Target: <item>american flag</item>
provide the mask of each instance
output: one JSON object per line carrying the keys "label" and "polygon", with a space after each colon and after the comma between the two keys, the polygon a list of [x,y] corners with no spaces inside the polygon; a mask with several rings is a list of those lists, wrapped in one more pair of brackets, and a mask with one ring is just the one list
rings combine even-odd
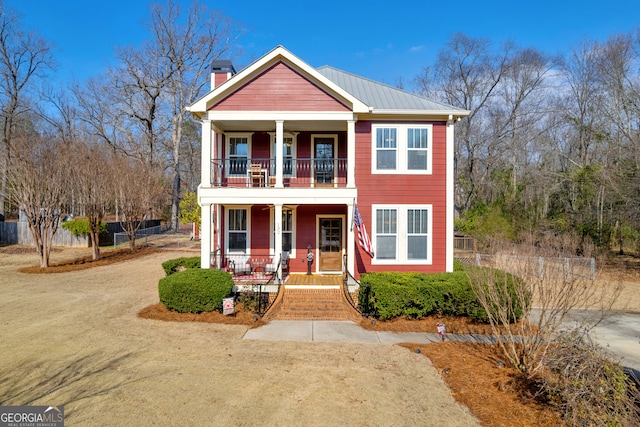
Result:
{"label": "american flag", "polygon": [[362,248],[370,257],[374,258],[374,253],[373,248],[361,216],[357,207],[355,205],[354,214],[354,223],[358,230],[359,243]]}

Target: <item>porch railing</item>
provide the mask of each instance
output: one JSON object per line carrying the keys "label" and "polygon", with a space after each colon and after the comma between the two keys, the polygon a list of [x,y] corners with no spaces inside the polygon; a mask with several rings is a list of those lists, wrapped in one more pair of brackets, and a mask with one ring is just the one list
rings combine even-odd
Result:
{"label": "porch railing", "polygon": [[[365,317],[369,317],[369,312],[368,307],[360,307],[359,300],[360,300],[359,296],[360,292],[366,292],[364,301],[367,301],[368,306],[369,294],[369,286],[367,285],[363,288],[360,284],[349,271],[347,265],[347,257],[346,253],[343,257],[344,270],[345,272],[343,276],[343,284],[342,288],[348,303],[357,311]],[[349,291],[349,285],[354,286],[355,284],[356,290],[353,292]]]}
{"label": "porch railing", "polygon": [[[276,158],[225,158],[223,159],[212,159],[211,166],[211,187],[274,187],[276,179]],[[348,163],[346,158],[323,159],[301,158],[285,158],[283,162],[283,183],[285,187],[299,188],[322,187],[335,187],[342,188],[346,187]],[[251,168],[259,166],[259,172]]]}
{"label": "porch railing", "polygon": [[[281,279],[280,281],[277,272],[282,261],[280,257],[275,265],[275,271],[268,273],[262,273],[261,277],[252,278],[249,283],[237,282],[237,287],[236,298],[243,303],[244,307],[258,315],[263,316],[277,300],[282,288]],[[236,261],[227,259],[227,264],[232,264]],[[265,277],[267,282],[262,281]]]}

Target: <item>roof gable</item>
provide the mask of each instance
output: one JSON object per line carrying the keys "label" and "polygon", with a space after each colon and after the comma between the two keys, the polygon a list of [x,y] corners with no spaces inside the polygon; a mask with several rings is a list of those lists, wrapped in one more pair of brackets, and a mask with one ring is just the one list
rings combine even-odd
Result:
{"label": "roof gable", "polygon": [[227,97],[212,105],[209,109],[219,111],[350,111],[350,106],[345,105],[343,101],[338,100],[286,63],[279,61],[266,70],[231,93]]}
{"label": "roof gable", "polygon": [[367,112],[369,108],[358,99],[308,65],[283,47],[279,46],[274,49],[207,94],[190,106],[188,110],[197,115],[203,114],[213,106],[218,104],[224,99],[228,97],[279,63],[284,64],[299,75],[324,92],[356,113]]}

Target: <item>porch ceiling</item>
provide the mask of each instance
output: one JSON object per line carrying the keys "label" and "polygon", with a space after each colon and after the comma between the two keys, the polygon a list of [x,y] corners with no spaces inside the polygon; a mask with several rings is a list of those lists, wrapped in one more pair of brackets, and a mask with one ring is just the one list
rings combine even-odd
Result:
{"label": "porch ceiling", "polygon": [[[285,132],[320,131],[347,131],[347,123],[343,120],[322,120],[318,121],[310,120],[286,120],[284,123]],[[214,126],[222,131],[252,131],[275,132],[275,122],[271,120],[214,120],[212,122]]]}

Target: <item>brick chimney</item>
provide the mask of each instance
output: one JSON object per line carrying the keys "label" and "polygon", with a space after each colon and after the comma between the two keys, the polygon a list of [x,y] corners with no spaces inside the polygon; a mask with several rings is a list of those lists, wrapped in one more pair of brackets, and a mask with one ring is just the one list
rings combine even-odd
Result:
{"label": "brick chimney", "polygon": [[216,60],[212,62],[211,83],[211,90],[218,86],[233,76],[236,72],[231,61],[229,60]]}

